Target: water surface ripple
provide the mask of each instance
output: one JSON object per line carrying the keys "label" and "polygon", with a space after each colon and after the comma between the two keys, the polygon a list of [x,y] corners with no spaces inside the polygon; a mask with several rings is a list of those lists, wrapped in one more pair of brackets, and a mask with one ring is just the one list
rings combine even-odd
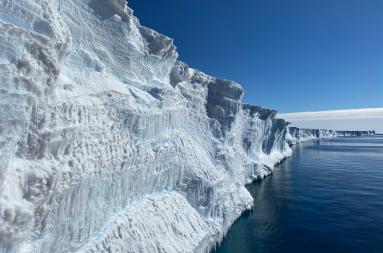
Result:
{"label": "water surface ripple", "polygon": [[275,252],[364,252],[383,253],[383,135],[372,137],[351,137],[301,144],[294,147],[294,155],[276,168],[273,175],[263,181],[252,184],[248,188],[255,199],[255,209],[244,214],[235,222],[221,246],[217,248],[216,253],[236,252],[240,253]]}

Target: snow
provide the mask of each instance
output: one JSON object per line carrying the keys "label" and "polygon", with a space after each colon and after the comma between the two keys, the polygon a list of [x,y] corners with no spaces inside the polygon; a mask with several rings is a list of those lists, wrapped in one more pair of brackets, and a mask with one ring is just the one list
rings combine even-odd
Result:
{"label": "snow", "polygon": [[324,128],[328,129],[357,130],[361,131],[371,129],[369,130],[374,130],[379,133],[383,133],[383,108],[365,108],[363,109],[337,110],[329,111],[307,112],[290,113],[282,114],[278,114],[278,116],[290,122],[295,126],[301,128]]}
{"label": "snow", "polygon": [[275,111],[242,103],[243,89],[235,82],[211,77],[180,62],[172,39],[141,25],[124,0],[28,0],[22,1],[2,0],[0,4],[0,156],[0,252],[206,252],[222,239],[233,222],[246,210],[252,208],[253,199],[243,185],[272,173],[273,166],[291,154],[291,139],[300,138],[300,134],[292,134],[284,120],[275,118]]}

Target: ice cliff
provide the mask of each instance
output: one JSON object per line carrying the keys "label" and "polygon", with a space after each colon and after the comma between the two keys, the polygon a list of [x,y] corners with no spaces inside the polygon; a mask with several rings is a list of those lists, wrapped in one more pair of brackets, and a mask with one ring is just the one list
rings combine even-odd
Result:
{"label": "ice cliff", "polygon": [[274,165],[291,154],[291,139],[297,139],[303,132],[288,130],[286,121],[275,118],[275,111],[242,103],[243,89],[235,82],[211,77],[178,61],[176,49],[171,39],[141,25],[124,0],[1,0],[0,6],[0,252],[206,252],[220,240],[233,222],[243,211],[252,207],[252,198],[243,185],[270,174]]}
{"label": "ice cliff", "polygon": [[375,135],[375,131],[348,131],[320,129],[307,129],[303,128],[291,127],[289,126],[287,132],[288,130],[287,138],[287,142],[291,145],[298,144],[296,143],[314,140],[333,138],[339,137],[360,136],[366,136]]}

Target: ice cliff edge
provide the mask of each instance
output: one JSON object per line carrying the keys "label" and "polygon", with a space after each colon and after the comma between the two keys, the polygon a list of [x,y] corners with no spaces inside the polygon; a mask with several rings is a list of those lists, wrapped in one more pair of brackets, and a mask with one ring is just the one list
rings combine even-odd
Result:
{"label": "ice cliff edge", "polygon": [[235,82],[211,77],[176,60],[178,55],[171,39],[157,32],[142,26],[124,0],[28,0],[24,1],[2,0],[0,7],[0,252],[206,252],[219,241],[236,218],[253,204],[252,198],[243,185],[253,180],[270,174],[274,164],[291,154],[288,138],[294,138],[284,120],[275,118],[275,111],[242,103],[243,88]]}

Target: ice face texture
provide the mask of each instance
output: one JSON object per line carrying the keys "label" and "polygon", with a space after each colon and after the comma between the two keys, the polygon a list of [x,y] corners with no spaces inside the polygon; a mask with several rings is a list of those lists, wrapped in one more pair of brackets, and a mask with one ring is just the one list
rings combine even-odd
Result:
{"label": "ice face texture", "polygon": [[0,248],[1,253],[19,252],[206,252],[220,240],[234,221],[243,211],[252,207],[252,198],[243,185],[270,174],[275,164],[291,154],[290,144],[312,138],[329,137],[325,130],[310,130],[288,129],[286,121],[275,118],[275,111],[242,103],[243,90],[238,83],[211,77],[176,60],[178,55],[171,39],[157,32],[142,26],[124,0],[1,0],[0,5]]}

